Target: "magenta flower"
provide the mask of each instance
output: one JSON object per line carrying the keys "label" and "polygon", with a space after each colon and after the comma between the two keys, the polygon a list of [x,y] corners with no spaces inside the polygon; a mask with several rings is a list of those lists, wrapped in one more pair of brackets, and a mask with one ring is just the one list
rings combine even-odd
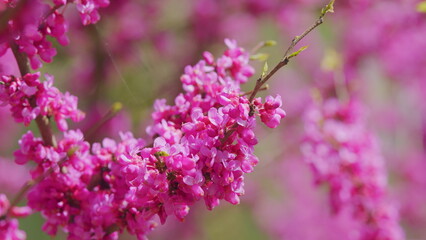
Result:
{"label": "magenta flower", "polygon": [[253,73],[253,69],[248,65],[248,54],[233,41],[226,41],[229,48],[224,55],[216,60],[209,54],[203,54],[207,59],[201,61],[194,66],[187,66],[181,80],[186,92],[175,98],[175,105],[170,106],[163,100],[158,100],[154,105],[153,124],[146,129],[153,139],[152,145],[147,145],[144,140],[134,138],[131,133],[121,133],[121,141],[116,141],[106,138],[100,143],[94,143],[91,147],[79,130],[65,131],[67,127],[63,119],[70,118],[78,121],[82,114],[77,109],[77,99],[66,92],[65,96],[52,86],[53,79],[47,75],[48,80],[42,84],[38,79],[39,74],[26,75],[23,79],[30,78],[30,84],[23,85],[21,79],[4,76],[4,101],[10,102],[8,92],[13,84],[24,86],[23,100],[28,95],[35,98],[41,116],[53,116],[60,130],[64,131],[62,138],[56,146],[45,146],[42,140],[34,137],[31,132],[26,133],[19,142],[21,148],[15,152],[15,161],[21,165],[31,160],[37,164],[32,171],[33,180],[48,171],[52,172],[29,192],[28,203],[33,210],[40,211],[46,219],[43,230],[52,235],[56,235],[58,228],[63,227],[69,234],[68,239],[88,239],[94,237],[98,239],[117,239],[119,233],[126,229],[140,239],[145,239],[147,233],[155,227],[157,216],[163,224],[169,216],[174,216],[182,222],[189,212],[191,205],[198,201],[204,200],[208,209],[213,209],[223,199],[233,204],[238,204],[244,192],[244,174],[252,172],[259,159],[254,155],[254,147],[258,142],[254,131],[257,115],[275,118],[267,123],[275,127],[284,116],[280,97],[268,97],[265,104],[261,104],[258,98],[255,103],[250,103],[240,90],[240,83],[246,82]]}
{"label": "magenta flower", "polygon": [[26,74],[23,78],[19,78],[12,76],[1,76],[0,93],[0,103],[5,104],[9,104],[12,114],[17,122],[23,122],[26,126],[39,115],[49,117],[53,117],[57,123],[59,130],[66,131],[68,127],[65,119],[70,118],[74,121],[81,121],[84,117],[84,113],[77,109],[77,103],[78,99],[67,92],[63,94],[55,87],[53,87],[53,77],[46,75],[47,81],[42,83],[39,80],[40,73],[33,74]]}
{"label": "magenta flower", "polygon": [[4,216],[4,218],[0,218],[0,239],[15,240],[26,240],[26,235],[24,231],[18,229],[19,224],[17,219],[11,218],[9,217],[24,217],[30,214],[31,210],[27,207],[12,207],[8,213],[5,212],[9,209],[10,205],[9,201],[4,194],[0,194],[0,216]]}
{"label": "magenta flower", "polygon": [[403,233],[398,224],[398,218],[396,210],[387,197],[386,173],[382,156],[375,138],[366,128],[359,102],[351,100],[347,103],[342,103],[335,99],[330,99],[321,104],[317,102],[306,111],[305,120],[306,136],[302,148],[306,161],[312,168],[317,183],[327,183],[330,187],[330,200],[332,208],[336,214],[343,209],[349,209],[355,219],[363,224],[360,239],[403,239]]}

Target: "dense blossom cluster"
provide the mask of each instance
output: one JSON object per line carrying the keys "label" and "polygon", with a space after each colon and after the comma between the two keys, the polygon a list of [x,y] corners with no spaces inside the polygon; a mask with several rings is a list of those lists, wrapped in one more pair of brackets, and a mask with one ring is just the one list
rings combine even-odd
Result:
{"label": "dense blossom cluster", "polygon": [[397,223],[397,212],[394,206],[388,202],[386,195],[386,176],[384,168],[384,162],[374,136],[366,128],[360,103],[355,100],[343,103],[336,99],[329,99],[322,103],[317,103],[306,111],[305,120],[306,137],[302,147],[305,159],[311,166],[317,183],[327,183],[330,187],[330,199],[333,211],[338,212],[343,208],[349,208],[356,219],[364,223],[364,227],[361,231],[361,239],[403,239],[403,234]]}
{"label": "dense blossom cluster", "polygon": [[249,55],[233,41],[227,40],[228,50],[216,62],[211,54],[206,52],[203,59],[194,66],[188,66],[181,78],[185,92],[177,97],[173,106],[166,105],[164,100],[158,100],[155,104],[155,110],[152,116],[155,123],[147,129],[153,138],[153,145],[148,145],[141,139],[135,139],[131,133],[122,133],[120,143],[108,138],[91,146],[79,130],[65,132],[62,140],[55,146],[45,146],[42,140],[29,132],[23,136],[19,143],[21,147],[15,153],[15,160],[19,165],[33,160],[37,165],[31,172],[34,180],[45,174],[50,173],[28,194],[28,205],[33,209],[40,212],[47,219],[42,229],[51,235],[56,235],[59,226],[69,233],[68,239],[116,239],[119,233],[126,229],[140,239],[144,239],[147,233],[155,227],[157,216],[163,224],[171,214],[181,221],[188,214],[190,206],[203,198],[208,209],[214,209],[222,198],[233,204],[238,204],[240,196],[244,194],[244,174],[251,172],[258,161],[253,148],[257,143],[254,131],[257,114],[270,127],[276,127],[285,114],[281,107],[281,97],[268,97],[263,105],[259,97],[252,105],[240,90],[240,83],[244,83],[255,71],[248,65]]}
{"label": "dense blossom cluster", "polygon": [[53,76],[46,75],[47,81],[43,82],[39,81],[40,73],[36,73],[34,74],[26,74],[21,78],[13,76],[9,76],[3,75],[0,80],[0,103],[4,105],[9,104],[14,119],[18,122],[22,122],[27,125],[38,116],[52,117],[56,122],[60,131],[66,131],[68,127],[66,119],[70,118],[74,121],[81,121],[84,117],[84,113],[77,109],[77,98],[67,92],[64,94],[60,92],[57,88],[53,86]]}
{"label": "dense blossom cluster", "polygon": [[[166,164],[169,172],[177,174],[178,191],[188,192],[185,188],[192,188],[194,200],[203,196],[209,209],[215,207],[222,198],[234,204],[239,202],[239,197],[243,192],[243,173],[252,171],[258,160],[253,154],[253,146],[258,143],[253,131],[255,124],[255,116],[250,113],[250,104],[247,98],[241,95],[240,84],[245,82],[255,72],[248,64],[248,55],[232,41],[228,40],[226,42],[229,48],[224,55],[215,61],[211,54],[207,52],[204,53],[204,59],[192,67],[186,67],[185,73],[181,78],[186,93],[178,96],[175,100],[175,106],[167,106],[164,100],[158,100],[155,105],[155,112],[153,113],[154,125],[148,128],[149,134],[154,138],[160,136],[164,138],[165,146],[172,146],[177,144],[178,148],[172,150],[179,154],[177,159]],[[281,108],[281,100],[278,96],[276,99],[270,98],[264,106],[258,98],[254,107],[259,107],[262,118],[270,127],[276,127],[280,119],[286,115]],[[194,165],[199,170],[187,172],[181,168],[187,165]]]}
{"label": "dense blossom cluster", "polygon": [[14,47],[10,45],[16,44],[19,50],[27,55],[33,69],[39,69],[42,65],[42,61],[47,62],[51,62],[53,57],[57,54],[56,50],[48,39],[48,36],[55,38],[61,45],[67,45],[69,40],[65,33],[68,31],[68,24],[65,19],[62,11],[58,10],[63,6],[74,3],[81,16],[82,23],[86,25],[97,22],[100,18],[98,9],[109,5],[109,0],[77,0],[73,1],[59,0],[54,0],[52,5],[47,4],[39,0],[33,0],[31,1],[6,1],[2,3],[8,7],[4,9],[0,9],[0,11],[7,11],[12,12],[13,18],[9,20],[5,29],[0,29],[0,56],[4,54],[9,47]]}

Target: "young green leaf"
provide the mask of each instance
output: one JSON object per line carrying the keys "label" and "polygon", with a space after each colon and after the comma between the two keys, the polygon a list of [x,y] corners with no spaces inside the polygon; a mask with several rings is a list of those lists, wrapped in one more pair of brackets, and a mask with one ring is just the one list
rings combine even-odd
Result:
{"label": "young green leaf", "polygon": [[302,47],[298,50],[295,52],[294,52],[288,56],[288,60],[289,59],[296,56],[302,52],[303,51],[307,49],[308,47],[309,46],[304,46]]}
{"label": "young green leaf", "polygon": [[159,151],[155,153],[154,152],[154,156],[159,157],[169,156],[169,154],[167,152],[163,151]]}
{"label": "young green leaf", "polygon": [[262,62],[267,60],[269,56],[269,54],[261,53],[257,53],[259,54],[255,54],[250,56],[250,60],[262,61],[260,62]]}
{"label": "young green leaf", "polygon": [[265,47],[274,46],[278,43],[277,42],[273,40],[267,40],[269,41],[265,41],[264,44]]}
{"label": "young green leaf", "polygon": [[115,102],[112,106],[112,112],[115,113],[120,111],[123,107],[122,103],[120,102]]}
{"label": "young green leaf", "polygon": [[332,13],[334,12],[334,4],[335,0],[331,0],[321,11],[321,14],[324,15],[329,12]]}
{"label": "young green leaf", "polygon": [[268,71],[268,66],[267,62],[265,62],[262,73],[262,78],[265,76]]}

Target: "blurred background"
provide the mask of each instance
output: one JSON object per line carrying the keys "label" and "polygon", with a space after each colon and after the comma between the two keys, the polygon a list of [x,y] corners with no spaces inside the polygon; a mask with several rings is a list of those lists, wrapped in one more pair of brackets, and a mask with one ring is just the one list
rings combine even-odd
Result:
{"label": "blurred background", "polygon": [[[201,203],[192,207],[187,219],[182,223],[172,218],[150,234],[149,239],[283,239],[351,239],[355,228],[350,216],[344,212],[334,216],[329,205],[327,186],[316,186],[308,164],[304,162],[300,147],[305,134],[302,118],[311,100],[312,89],[318,89],[324,98],[336,96],[337,88],[343,85],[348,93],[356,96],[365,105],[367,126],[378,138],[381,151],[384,157],[388,176],[390,199],[397,207],[407,239],[426,239],[426,148],[426,8],[420,0],[336,0],[334,14],[329,14],[322,25],[303,40],[299,46],[310,46],[270,80],[267,94],[281,94],[287,115],[279,128],[271,130],[259,126],[257,130],[260,141],[256,149],[260,161],[254,172],[246,177],[246,193],[237,207],[225,202],[211,212]],[[77,12],[67,11],[71,44],[65,47],[57,45],[58,53],[53,63],[45,65],[40,71],[54,75],[58,88],[79,96],[79,106],[86,114],[86,119],[77,125],[81,129],[89,129],[104,116],[115,102],[121,102],[125,108],[110,120],[88,140],[95,143],[105,137],[118,138],[118,131],[131,130],[136,137],[146,137],[145,128],[149,123],[153,100],[164,97],[170,103],[182,91],[179,79],[185,65],[192,65],[202,58],[203,51],[209,51],[219,57],[226,48],[223,42],[225,38],[236,39],[239,45],[249,50],[265,40],[275,40],[278,45],[258,50],[269,56],[267,61],[271,68],[280,60],[294,36],[299,35],[316,20],[321,9],[328,2],[320,0],[112,0],[110,6],[101,10],[101,20],[95,25],[82,27]],[[14,122],[6,108],[0,107],[0,191],[11,197],[28,178],[28,169],[13,164],[13,155],[19,138],[27,130]],[[28,239],[50,239],[40,230],[43,223],[41,215],[36,214],[21,221],[21,228],[27,232]],[[243,87],[247,92],[254,87],[254,78]],[[252,61],[258,74],[263,62]],[[122,239],[134,239],[123,234]],[[1,65],[0,69],[4,70],[9,66]],[[64,239],[63,235],[53,239]]]}

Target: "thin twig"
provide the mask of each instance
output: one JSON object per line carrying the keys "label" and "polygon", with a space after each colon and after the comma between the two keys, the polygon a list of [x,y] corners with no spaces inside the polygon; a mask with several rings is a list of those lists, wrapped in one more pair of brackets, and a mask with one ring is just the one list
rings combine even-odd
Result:
{"label": "thin twig", "polygon": [[221,139],[220,140],[222,145],[224,145],[224,144],[229,138],[236,130],[238,126],[238,123],[234,123],[225,133],[223,138]]}
{"label": "thin twig", "polygon": [[[129,84],[124,77],[124,76],[113,56],[112,50],[111,49],[106,41],[104,41],[104,49],[113,66],[114,69],[118,75],[119,78],[122,82],[132,99],[135,103],[139,104],[139,100],[138,99],[133,92],[129,85]],[[95,24],[94,27],[99,37],[102,37],[101,32]]]}
{"label": "thin twig", "polygon": [[255,47],[250,50],[250,53],[251,55],[256,53],[258,51],[263,47],[265,46],[265,42],[263,41],[261,42],[259,42]]}
{"label": "thin twig", "polygon": [[339,69],[335,70],[334,75],[334,82],[336,95],[340,102],[341,101],[342,103],[346,103],[349,101],[350,97],[347,84],[345,83],[345,79],[343,71],[340,67]]}
{"label": "thin twig", "polygon": [[[2,33],[7,29],[9,21],[11,20],[23,9],[31,6],[26,6],[27,1],[29,0],[19,0],[16,6],[14,7],[7,7],[5,11],[0,15],[0,33]],[[47,18],[57,10],[69,3],[68,2],[64,5],[56,5],[46,12],[41,19],[39,27],[45,22]]]}
{"label": "thin twig", "polygon": [[20,52],[19,47],[16,43],[12,42],[11,41],[10,47],[15,57],[16,61],[18,65],[19,70],[22,77],[28,73],[30,73],[30,69],[28,63],[28,59],[26,55],[24,53]]}
{"label": "thin twig", "polygon": [[[260,91],[264,91],[269,89],[269,85],[265,85],[265,86],[258,90]],[[252,94],[253,91],[248,91],[250,92],[247,92],[243,94],[240,95],[242,96],[246,96]]]}
{"label": "thin twig", "polygon": [[87,141],[91,142],[92,138],[93,138],[95,133],[106,123],[114,117],[120,112],[122,108],[122,104],[119,102],[115,102],[117,103],[114,103],[108,112],[102,117],[100,121],[99,121],[87,131],[84,135]]}
{"label": "thin twig", "polygon": [[[316,28],[323,23],[325,14],[333,11],[332,7],[333,7],[334,0],[332,0],[321,12],[319,17],[313,25],[312,25],[299,36],[296,36],[292,41],[290,45],[285,52],[284,56],[270,72],[262,76],[257,79],[256,84],[253,91],[249,98],[249,101],[252,102],[257,94],[261,88],[278,70],[287,65],[292,57],[297,56],[291,53],[295,46],[305,37],[312,31]],[[250,114],[253,115],[255,111],[251,111]]]}
{"label": "thin twig", "polygon": [[255,47],[250,50],[250,54],[252,55],[254,54],[261,49],[261,48],[270,46],[274,46],[276,45],[276,41],[272,40],[267,40],[269,41],[262,41],[258,43]]}
{"label": "thin twig", "polygon": [[8,23],[10,19],[11,19],[17,14],[24,8],[25,8],[25,5],[28,0],[20,0],[15,7],[7,7],[5,11],[4,10],[0,16],[0,33],[3,33],[6,29],[8,27]]}
{"label": "thin twig", "polygon": [[[0,219],[5,219],[12,209],[14,207],[18,204],[29,190],[48,176],[54,171],[54,168],[58,166],[61,167],[63,163],[68,159],[66,158],[58,162],[58,164],[53,166],[47,171],[33,180],[30,180],[24,184],[24,185],[15,196],[11,202],[10,205],[3,216],[0,216]],[[35,120],[45,145],[50,146],[56,147],[56,141],[53,135],[50,127],[50,123],[49,119],[45,116],[38,115]],[[15,57],[21,76],[23,77],[30,72],[30,70],[28,62],[28,58],[25,53],[23,53],[19,50],[19,46],[15,42],[11,41],[10,43],[10,47]],[[29,101],[32,108],[36,107],[36,103],[34,97]],[[25,0],[22,0],[21,3],[25,3]],[[10,15],[9,17],[14,16]]]}
{"label": "thin twig", "polygon": [[[290,45],[285,52],[284,56],[271,71],[266,74],[262,74],[257,80],[254,88],[251,92],[249,99],[250,105],[250,109],[249,116],[253,116],[255,112],[255,106],[253,105],[253,101],[257,93],[263,89],[262,86],[280,69],[288,64],[291,58],[295,57],[301,50],[296,53],[291,53],[295,46],[305,37],[316,28],[323,23],[325,15],[329,12],[333,12],[333,5],[335,0],[331,0],[321,11],[321,13],[319,17],[314,24],[313,24],[299,36],[296,36],[292,41]],[[223,139],[220,140],[223,145],[236,130],[239,124],[235,123],[230,128],[226,133]],[[256,45],[255,49],[259,47]]]}
{"label": "thin twig", "polygon": [[44,23],[50,15],[54,13],[57,10],[63,6],[67,6],[65,5],[69,3],[68,2],[64,5],[56,5],[49,10],[49,11],[45,13],[41,20],[40,25]]}
{"label": "thin twig", "polygon": [[[44,143],[48,146],[52,146],[55,147],[56,145],[56,141],[52,133],[50,126],[50,122],[48,118],[44,116],[38,115],[35,120],[36,123],[38,127]],[[11,41],[10,45],[13,53],[15,57],[22,77],[31,72],[28,63],[28,59],[25,53],[20,52],[17,44]],[[36,107],[36,103],[34,98],[30,100],[30,104],[32,108]]]}

